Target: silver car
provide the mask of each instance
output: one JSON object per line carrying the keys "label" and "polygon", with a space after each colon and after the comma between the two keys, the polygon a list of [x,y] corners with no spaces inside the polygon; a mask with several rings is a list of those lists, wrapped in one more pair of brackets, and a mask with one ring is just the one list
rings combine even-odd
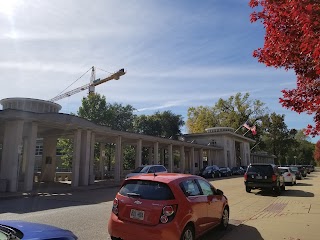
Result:
{"label": "silver car", "polygon": [[138,175],[149,173],[157,173],[161,172],[162,173],[166,173],[167,171],[167,169],[162,165],[144,165],[146,166],[141,166],[137,168],[133,171],[130,173],[126,175],[126,179],[127,178]]}

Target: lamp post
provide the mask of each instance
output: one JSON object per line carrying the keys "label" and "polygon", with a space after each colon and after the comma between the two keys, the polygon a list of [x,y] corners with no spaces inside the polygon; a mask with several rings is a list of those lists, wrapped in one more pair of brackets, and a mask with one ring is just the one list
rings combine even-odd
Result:
{"label": "lamp post", "polygon": [[295,161],[295,165],[297,165],[296,162],[297,156],[294,156]]}

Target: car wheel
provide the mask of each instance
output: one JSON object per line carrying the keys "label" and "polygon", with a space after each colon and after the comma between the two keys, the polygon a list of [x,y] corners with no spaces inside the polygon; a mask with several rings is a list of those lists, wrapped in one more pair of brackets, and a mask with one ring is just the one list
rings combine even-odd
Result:
{"label": "car wheel", "polygon": [[111,235],[111,240],[118,240],[120,239],[112,236]]}
{"label": "car wheel", "polygon": [[184,229],[182,234],[180,240],[194,240],[195,238],[194,230],[192,226],[190,225],[189,225],[184,228],[186,229]]}
{"label": "car wheel", "polygon": [[246,187],[246,192],[250,193],[251,192],[251,188],[250,187]]}
{"label": "car wheel", "polygon": [[277,196],[279,196],[281,193],[281,188],[283,187],[278,186],[280,187],[275,187],[273,190],[274,194]]}
{"label": "car wheel", "polygon": [[222,229],[226,229],[228,227],[229,221],[229,212],[228,208],[224,208],[220,224],[220,226]]}

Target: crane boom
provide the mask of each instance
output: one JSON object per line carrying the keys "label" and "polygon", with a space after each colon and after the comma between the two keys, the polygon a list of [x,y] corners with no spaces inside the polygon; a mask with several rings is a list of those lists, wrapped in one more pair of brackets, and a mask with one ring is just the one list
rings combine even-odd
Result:
{"label": "crane boom", "polygon": [[[106,78],[102,79],[96,79],[92,81],[88,84],[82,86],[67,92],[61,94],[49,100],[49,101],[54,102],[62,99],[73,95],[87,89],[89,89],[89,93],[95,92],[94,91],[94,87],[108,81],[113,80],[117,80],[126,73],[124,70],[125,69],[120,69],[120,70],[112,74]],[[93,69],[93,77],[94,75],[94,67]]]}

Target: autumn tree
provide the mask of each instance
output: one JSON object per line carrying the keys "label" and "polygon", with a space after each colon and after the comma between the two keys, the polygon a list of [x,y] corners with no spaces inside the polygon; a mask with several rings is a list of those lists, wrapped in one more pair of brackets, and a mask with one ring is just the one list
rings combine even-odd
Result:
{"label": "autumn tree", "polygon": [[290,90],[282,90],[284,96],[279,100],[283,106],[299,113],[305,112],[308,114],[314,114],[315,126],[307,125],[306,133],[314,136],[320,134],[320,40],[320,4],[319,0],[250,0],[249,6],[260,10],[251,14],[251,22],[262,21],[266,32],[265,37],[264,46],[254,51],[253,56],[257,58],[259,62],[263,63],[267,66],[272,66],[276,68],[283,68],[287,70],[291,69],[295,71],[297,78],[297,88]]}

